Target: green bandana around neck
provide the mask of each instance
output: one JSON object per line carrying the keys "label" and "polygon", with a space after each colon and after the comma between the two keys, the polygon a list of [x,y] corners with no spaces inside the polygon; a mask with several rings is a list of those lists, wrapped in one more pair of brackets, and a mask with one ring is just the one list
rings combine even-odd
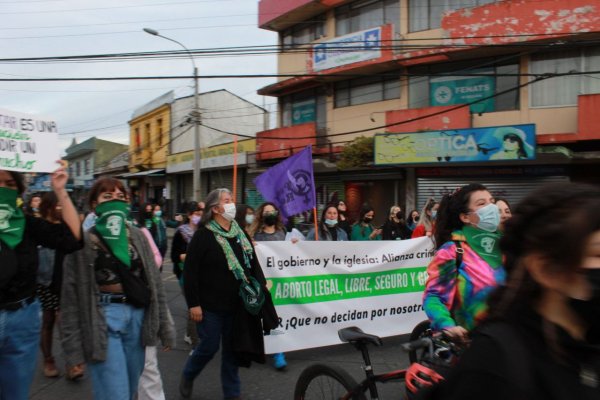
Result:
{"label": "green bandana around neck", "polygon": [[469,246],[493,268],[497,268],[502,265],[502,255],[500,249],[500,240],[501,236],[498,232],[491,233],[471,226],[465,225],[462,230],[462,234],[464,235]]}
{"label": "green bandana around neck", "polygon": [[131,266],[131,261],[129,253],[129,245],[127,235],[127,229],[126,225],[129,215],[130,207],[127,202],[120,200],[110,200],[97,205],[95,211],[98,217],[96,221],[96,230],[108,247],[111,253],[119,260],[129,267]]}
{"label": "green bandana around neck", "polygon": [[237,257],[236,256],[227,239],[234,238],[238,238],[243,250],[245,263],[247,268],[250,268],[250,259],[253,252],[252,245],[244,233],[235,220],[231,221],[231,226],[229,231],[225,231],[216,221],[212,220],[206,227],[213,232],[217,241],[223,249],[229,268],[238,280],[242,280],[247,281],[247,279]]}
{"label": "green bandana around neck", "polygon": [[13,249],[22,241],[25,225],[25,217],[23,211],[17,205],[17,190],[4,187],[0,187],[0,239],[9,247]]}

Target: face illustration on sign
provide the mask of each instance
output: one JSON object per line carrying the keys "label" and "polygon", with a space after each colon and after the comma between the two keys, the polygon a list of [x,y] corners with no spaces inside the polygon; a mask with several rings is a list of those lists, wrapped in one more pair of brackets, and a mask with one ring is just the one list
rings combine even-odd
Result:
{"label": "face illustration on sign", "polygon": [[0,230],[4,230],[9,228],[10,226],[9,221],[11,217],[14,213],[14,209],[13,208],[6,205],[1,205],[0,208]]}
{"label": "face illustration on sign", "polygon": [[122,219],[118,216],[110,216],[107,220],[107,227],[110,231],[112,236],[119,236],[121,231],[122,225]]}

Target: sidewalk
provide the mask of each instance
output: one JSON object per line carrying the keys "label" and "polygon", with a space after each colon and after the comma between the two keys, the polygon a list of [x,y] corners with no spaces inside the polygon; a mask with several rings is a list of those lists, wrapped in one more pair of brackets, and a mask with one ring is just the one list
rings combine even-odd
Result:
{"label": "sidewalk", "polygon": [[[340,345],[323,348],[298,351],[286,354],[288,369],[283,372],[276,371],[271,365],[253,364],[250,369],[241,368],[240,373],[242,384],[242,398],[248,400],[280,400],[292,398],[296,380],[304,368],[314,363],[330,363],[342,367],[358,380],[365,378],[361,366],[362,359],[359,353],[350,345]],[[171,263],[165,263],[162,275],[169,304],[177,329],[177,347],[169,352],[159,352],[159,366],[162,375],[166,399],[179,399],[178,386],[181,372],[191,347],[184,341],[186,309],[185,302],[176,279],[171,272],[172,268]],[[43,376],[40,356],[38,360],[38,366],[29,397],[35,400],[71,400],[92,399],[91,379],[87,376],[79,382],[70,382],[62,376],[58,378],[47,378]],[[399,349],[399,344],[406,340],[406,336],[384,339],[384,347],[372,348],[372,357],[375,373],[406,367],[408,363],[408,356]],[[192,400],[217,400],[222,398],[220,383],[220,356],[218,353],[195,382]],[[404,399],[404,386],[396,382],[379,386],[381,399]],[[64,373],[64,363],[59,343],[55,340],[54,351],[59,370]]]}

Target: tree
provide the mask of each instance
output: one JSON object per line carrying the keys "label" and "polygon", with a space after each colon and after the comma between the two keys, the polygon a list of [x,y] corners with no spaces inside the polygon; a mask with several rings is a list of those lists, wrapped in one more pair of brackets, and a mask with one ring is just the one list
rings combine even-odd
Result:
{"label": "tree", "polygon": [[373,163],[374,157],[374,137],[368,137],[360,136],[352,141],[344,147],[340,156],[340,160],[336,163],[339,169],[344,169],[360,167],[365,167],[368,165]]}

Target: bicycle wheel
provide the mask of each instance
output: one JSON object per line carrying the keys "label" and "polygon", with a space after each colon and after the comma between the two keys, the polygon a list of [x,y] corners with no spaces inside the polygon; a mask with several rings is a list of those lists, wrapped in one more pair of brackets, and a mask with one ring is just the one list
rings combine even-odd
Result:
{"label": "bicycle wheel", "polygon": [[[346,394],[352,389],[359,385],[346,371],[339,367],[320,364],[316,364],[305,369],[301,374],[296,384],[294,394],[294,400],[334,400],[339,399]],[[356,400],[367,400],[363,393],[358,393],[350,398]]]}
{"label": "bicycle wheel", "polygon": [[[413,341],[421,338],[427,335],[431,325],[429,320],[425,320],[416,325],[409,337],[409,341]],[[409,360],[411,364],[418,361],[422,358],[422,355],[425,350],[419,351],[415,350],[409,351]]]}

